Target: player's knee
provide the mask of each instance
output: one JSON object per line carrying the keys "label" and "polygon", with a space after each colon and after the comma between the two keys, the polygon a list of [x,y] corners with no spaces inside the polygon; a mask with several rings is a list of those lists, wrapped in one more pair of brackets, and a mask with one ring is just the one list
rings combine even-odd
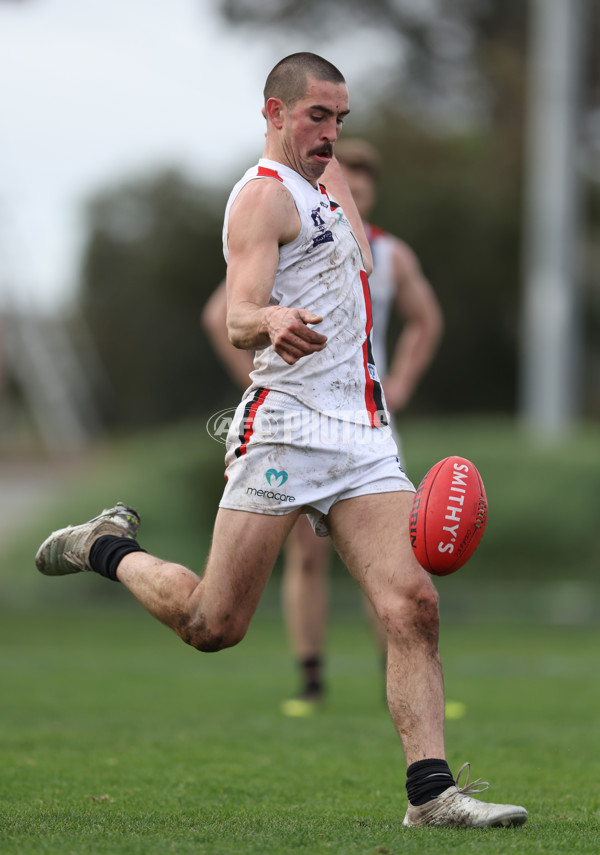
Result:
{"label": "player's knee", "polygon": [[238,621],[225,619],[209,623],[206,618],[202,617],[197,620],[190,621],[180,635],[185,642],[199,651],[204,652],[215,652],[232,647],[240,643],[246,634],[247,626]]}
{"label": "player's knee", "polygon": [[228,629],[222,632],[200,633],[193,633],[184,640],[198,651],[207,653],[220,651],[234,646],[240,643],[246,632],[234,633]]}
{"label": "player's knee", "polygon": [[413,601],[414,624],[417,629],[430,640],[435,642],[436,646],[439,636],[439,597],[437,591],[432,583],[427,580],[428,584],[423,586],[417,591]]}
{"label": "player's knee", "polygon": [[438,593],[434,586],[428,578],[416,582],[410,587],[390,598],[379,612],[379,616],[389,636],[404,640],[410,637],[416,637],[424,639],[428,642],[437,644],[439,632],[439,618]]}
{"label": "player's knee", "polygon": [[299,578],[310,579],[323,576],[327,573],[328,567],[327,553],[318,539],[311,533],[312,539],[316,543],[310,542],[308,545],[302,542],[296,546],[296,548],[287,552],[286,573],[290,576],[295,576]]}
{"label": "player's knee", "polygon": [[326,569],[321,555],[309,552],[306,552],[300,556],[299,563],[299,571],[303,576],[312,578],[322,576]]}

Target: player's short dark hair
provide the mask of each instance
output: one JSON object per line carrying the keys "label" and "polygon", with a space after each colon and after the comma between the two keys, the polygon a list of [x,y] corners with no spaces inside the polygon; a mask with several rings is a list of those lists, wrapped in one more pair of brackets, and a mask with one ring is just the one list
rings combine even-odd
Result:
{"label": "player's short dark hair", "polygon": [[286,57],[277,63],[268,75],[264,89],[264,99],[265,103],[272,97],[276,97],[289,107],[302,98],[306,92],[307,86],[307,76],[311,75],[319,80],[339,84],[345,83],[345,79],[341,73],[332,63],[318,55],[308,52],[299,52]]}

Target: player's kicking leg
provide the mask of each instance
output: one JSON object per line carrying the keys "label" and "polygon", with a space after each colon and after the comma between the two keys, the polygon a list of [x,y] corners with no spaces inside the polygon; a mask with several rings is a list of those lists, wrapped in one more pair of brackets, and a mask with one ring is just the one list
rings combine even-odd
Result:
{"label": "player's kicking leg", "polygon": [[161,560],[142,551],[135,540],[140,518],[134,510],[118,504],[87,523],[55,531],[41,546],[36,557],[37,568],[48,576],[83,571],[94,571],[122,582],[153,616],[171,628],[187,643],[203,651],[214,651],[237,644],[243,637],[261,597],[278,553],[299,512],[275,516],[223,509],[218,510],[210,554],[202,577],[182,565]]}
{"label": "player's kicking leg", "polygon": [[430,577],[413,556],[408,536],[408,518],[413,496],[410,491],[361,496],[338,502],[329,511],[329,525],[333,541],[343,560],[373,604],[387,632],[388,642],[387,692],[390,712],[403,744],[407,765],[407,787],[409,805],[404,821],[407,826],[425,825],[483,827],[521,825],[527,820],[527,811],[520,806],[488,804],[470,797],[484,786],[480,782],[460,788],[446,763],[444,741],[444,698],[442,668],[438,648],[438,597]]}

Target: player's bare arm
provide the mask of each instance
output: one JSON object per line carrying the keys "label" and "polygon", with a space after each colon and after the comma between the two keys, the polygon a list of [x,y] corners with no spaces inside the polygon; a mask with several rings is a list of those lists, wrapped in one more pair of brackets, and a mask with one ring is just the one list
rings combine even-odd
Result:
{"label": "player's bare arm", "polygon": [[321,183],[326,187],[329,197],[334,199],[342,208],[351,225],[360,247],[366,272],[368,276],[372,273],[373,265],[370,247],[361,217],[355,203],[343,170],[334,156],[328,164],[322,176]]}
{"label": "player's bare arm", "polygon": [[396,304],[399,315],[404,321],[404,326],[395,348],[389,372],[383,383],[386,400],[391,411],[397,411],[406,405],[421,377],[431,362],[438,346],[443,330],[443,316],[432,286],[424,275],[415,253],[402,241],[396,239],[393,255],[393,265],[396,288]]}
{"label": "player's bare arm", "polygon": [[279,247],[293,240],[300,231],[300,219],[291,195],[276,180],[263,179],[249,183],[240,193],[231,211],[228,236],[229,256],[227,275],[227,326],[230,341],[238,348],[255,350],[271,345],[287,364],[293,364],[302,357],[321,350],[325,347],[326,338],[307,325],[320,323],[323,318],[305,309],[268,305],[271,295],[279,258]]}

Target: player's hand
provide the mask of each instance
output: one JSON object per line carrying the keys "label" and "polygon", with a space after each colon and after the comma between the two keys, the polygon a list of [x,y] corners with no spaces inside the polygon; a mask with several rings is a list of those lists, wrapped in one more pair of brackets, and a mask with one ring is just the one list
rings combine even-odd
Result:
{"label": "player's hand", "polygon": [[269,307],[266,317],[268,336],[277,354],[288,364],[292,365],[304,356],[320,351],[326,346],[327,337],[314,331],[308,324],[319,324],[323,319],[309,310],[283,307],[276,307]]}

